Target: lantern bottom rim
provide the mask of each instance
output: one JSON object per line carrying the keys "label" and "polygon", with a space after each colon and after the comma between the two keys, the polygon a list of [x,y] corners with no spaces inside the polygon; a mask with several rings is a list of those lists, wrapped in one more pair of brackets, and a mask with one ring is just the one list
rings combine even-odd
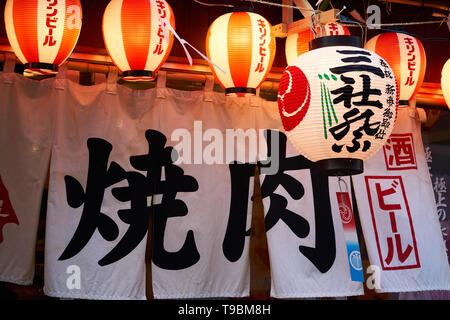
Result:
{"label": "lantern bottom rim", "polygon": [[363,160],[359,159],[349,158],[333,158],[331,159],[327,159],[318,161],[314,163],[314,168],[317,173],[322,174],[329,176],[348,176],[360,174],[364,172],[364,167]]}
{"label": "lantern bottom rim", "polygon": [[230,88],[226,88],[225,91],[226,96],[235,96],[239,97],[254,96],[256,95],[256,88],[244,87],[234,87]]}
{"label": "lantern bottom rim", "polygon": [[35,62],[29,62],[24,65],[24,75],[27,76],[37,76],[35,75],[44,76],[51,76],[57,74],[59,69],[58,65],[49,63]]}
{"label": "lantern bottom rim", "polygon": [[134,82],[143,81],[154,81],[156,78],[156,72],[147,70],[129,70],[123,72],[123,80],[126,81]]}

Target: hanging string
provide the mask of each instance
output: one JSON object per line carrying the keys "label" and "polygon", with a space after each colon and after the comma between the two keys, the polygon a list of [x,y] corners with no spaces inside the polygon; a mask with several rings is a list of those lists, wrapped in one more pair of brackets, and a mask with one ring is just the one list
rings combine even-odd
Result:
{"label": "hanging string", "polygon": [[[340,197],[341,203],[345,203],[343,198],[343,194],[341,184],[344,184],[345,188],[345,192],[349,194],[350,195],[349,187],[348,187],[347,183],[343,178],[341,174],[340,174],[337,176],[338,180],[338,185],[340,193]],[[351,184],[352,174],[351,168],[353,159],[348,159],[347,176],[349,176],[350,182]]]}
{"label": "hanging string", "polygon": [[234,7],[234,5],[226,4],[222,4],[206,3],[202,2],[198,0],[192,0],[197,3],[205,6],[218,7]]}
{"label": "hanging string", "polygon": [[318,13],[321,12],[321,11],[308,8],[298,7],[299,6],[288,5],[270,2],[269,1],[257,0],[239,0],[241,1],[252,2],[266,5],[273,6],[281,7],[285,8],[289,8],[298,10],[302,10],[314,12]]}
{"label": "hanging string", "polygon": [[[366,25],[365,27],[361,26],[361,28],[363,31],[363,38],[362,36],[363,42],[363,46],[364,48],[367,42],[368,32],[368,28]],[[370,0],[368,0],[367,7],[366,7],[365,0],[363,0],[363,8],[367,8],[371,5],[370,4]],[[365,21],[369,20],[368,19],[368,13],[367,9],[365,11]]]}
{"label": "hanging string", "polygon": [[[425,41],[426,40],[446,41],[450,41],[450,38],[427,38],[420,35],[413,34],[405,31],[401,31],[401,32]],[[348,21],[344,22],[339,22],[339,24],[340,24],[347,27],[368,27],[367,25],[356,21]],[[383,28],[381,27],[378,29],[383,31],[390,32],[399,32],[399,30],[390,29],[388,28]],[[447,19],[442,21],[446,22],[444,21],[450,21],[450,19]]]}
{"label": "hanging string", "polygon": [[346,182],[342,177],[343,176],[338,175],[337,177],[338,179],[339,195],[340,199],[340,203],[345,204],[343,195],[344,193],[342,190],[341,182],[342,183],[343,183],[345,187],[345,193],[347,193],[349,194],[349,190],[348,186]]}
{"label": "hanging string", "polygon": [[[344,23],[339,22],[341,25],[349,27],[356,27],[365,28],[366,30],[363,34],[365,38],[367,35],[367,27],[373,27],[384,29],[381,27],[398,26],[410,26],[414,25],[437,24],[441,24],[446,23],[450,21],[450,19],[446,18],[441,20],[428,21],[412,22],[390,23],[377,24],[373,24],[369,26],[366,24],[354,21],[348,21]],[[239,0],[248,2],[280,7],[305,11],[311,11],[313,16],[323,12],[323,11],[313,9],[309,8],[305,8],[299,7],[292,5],[281,4],[268,1],[260,0]],[[227,4],[223,4],[205,3],[198,0],[192,0],[195,2],[202,5],[209,6],[213,6],[234,7],[234,5]],[[447,38],[424,38],[426,40],[450,40]],[[315,28],[312,28],[312,32],[317,36],[317,32]],[[390,6],[389,1],[385,4]],[[393,31],[391,30],[383,29],[386,31]],[[419,39],[424,37],[417,36]]]}
{"label": "hanging string", "polygon": [[314,33],[314,38],[318,38],[319,37],[316,27],[316,20],[315,22],[316,16],[316,12],[314,12],[311,16],[310,24],[310,28],[312,32],[313,35]]}
{"label": "hanging string", "polygon": [[387,1],[389,2],[385,2],[386,11],[388,15],[390,15],[392,11],[392,5],[391,1]]}
{"label": "hanging string", "polygon": [[442,20],[427,21],[421,22],[416,22],[396,23],[375,24],[371,24],[370,26],[369,25],[354,21],[349,21],[344,24],[342,23],[339,24],[346,26],[355,27],[358,25],[369,27],[374,27],[393,26],[401,26],[416,25],[431,24],[444,23],[450,21],[450,19],[444,19]]}

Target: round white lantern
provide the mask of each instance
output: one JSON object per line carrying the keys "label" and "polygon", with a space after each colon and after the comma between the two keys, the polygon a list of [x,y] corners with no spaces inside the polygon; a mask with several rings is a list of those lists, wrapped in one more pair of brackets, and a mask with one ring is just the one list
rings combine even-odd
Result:
{"label": "round white lantern", "polygon": [[380,56],[361,47],[360,38],[349,36],[334,36],[315,39],[311,43],[313,49],[295,59],[285,71],[280,81],[278,100],[280,116],[288,138],[299,152],[311,161],[316,162],[318,167],[331,175],[345,175],[361,173],[363,169],[362,161],[371,157],[382,147],[392,132],[396,118],[398,103],[398,91],[395,77],[389,65]]}

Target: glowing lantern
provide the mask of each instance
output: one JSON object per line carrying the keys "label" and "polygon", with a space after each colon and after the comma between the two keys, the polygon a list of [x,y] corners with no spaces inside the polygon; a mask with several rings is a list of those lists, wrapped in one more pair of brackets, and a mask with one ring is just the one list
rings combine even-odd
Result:
{"label": "glowing lantern", "polygon": [[7,0],[4,14],[7,36],[11,46],[19,60],[25,65],[24,75],[45,75],[56,74],[59,66],[69,57],[76,45],[79,36],[82,23],[82,8],[79,0]]}
{"label": "glowing lantern", "polygon": [[[175,30],[175,20],[173,12],[171,8],[167,2],[163,0],[155,0],[153,5],[151,0],[112,0],[108,5],[105,10],[103,18],[103,36],[106,47],[114,63],[123,74],[123,79],[127,81],[147,81],[154,80],[157,72],[167,59],[170,53],[173,43],[173,33],[169,32],[168,28],[163,25],[161,18],[170,23],[171,27]],[[164,30],[167,30],[168,41],[166,41]]]}
{"label": "glowing lantern", "polygon": [[322,36],[326,36],[345,35],[350,35],[350,33],[347,27],[343,25],[337,23],[331,22],[332,23],[328,23],[323,26]]}
{"label": "glowing lantern", "polygon": [[[285,52],[288,65],[297,57],[302,54],[309,51],[309,42],[314,39],[314,35],[310,29],[296,33],[289,34],[286,40]],[[318,26],[318,34],[322,33],[321,37],[322,36],[345,35],[350,35],[348,28],[344,26],[337,23],[328,23],[324,25],[322,31]]]}
{"label": "glowing lantern", "polygon": [[444,97],[448,107],[450,108],[450,58],[445,64],[442,71],[441,82],[442,89]]}
{"label": "glowing lantern", "polygon": [[275,38],[269,22],[263,17],[257,14],[250,12],[233,12],[221,16],[214,21],[210,27],[207,35],[206,44],[207,57],[221,69],[211,64],[210,67],[217,81],[225,90],[227,95],[239,96],[254,95],[257,89],[265,79],[271,69],[276,50]]}
{"label": "glowing lantern", "polygon": [[[345,175],[361,173],[363,169],[363,161],[375,154],[383,145],[390,135],[396,119],[398,100],[398,92],[395,78],[389,65],[378,55],[362,48],[361,39],[350,36],[331,36],[314,39],[311,43],[313,49],[296,58],[285,71],[280,81],[278,99],[280,115],[287,137],[301,154],[310,160],[317,163],[318,168],[330,175]],[[392,73],[391,78],[385,75]]]}
{"label": "glowing lantern", "polygon": [[400,94],[400,105],[408,105],[408,101],[412,99],[422,85],[426,69],[426,56],[423,46],[419,40],[406,34],[389,32],[377,35],[368,41],[365,48],[378,54],[386,60],[393,70],[398,83]]}

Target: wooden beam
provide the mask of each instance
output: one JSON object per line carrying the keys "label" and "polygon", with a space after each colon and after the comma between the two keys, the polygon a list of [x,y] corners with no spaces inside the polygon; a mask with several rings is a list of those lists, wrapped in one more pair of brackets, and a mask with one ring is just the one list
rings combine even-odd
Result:
{"label": "wooden beam", "polygon": [[[291,23],[293,22],[293,8],[283,7],[282,10],[282,23],[278,25],[273,27],[271,31],[275,33],[275,37],[283,37],[284,34],[287,34],[287,26]],[[282,0],[282,4],[285,5],[293,6],[293,0]]]}
{"label": "wooden beam", "polygon": [[[183,62],[185,58],[170,57],[172,61],[167,61],[160,70],[166,71],[168,80],[199,82],[205,82],[208,76],[212,76],[209,66],[202,61],[199,61],[192,66]],[[73,52],[68,60],[67,68],[71,70],[88,73],[99,73],[106,74],[110,71],[110,67],[114,65],[109,56],[94,52],[89,54],[77,52]],[[434,83],[424,82],[419,90],[417,94],[417,104],[426,108],[434,108],[447,110],[447,106],[443,94],[440,83]],[[284,69],[274,67],[268,75],[261,87],[261,91],[266,91],[276,92]],[[13,53],[11,46],[0,45],[0,64],[5,62],[6,54]],[[20,60],[16,59],[16,64],[21,64]]]}
{"label": "wooden beam", "polygon": [[[283,23],[273,26],[272,30],[277,38],[284,38],[293,33],[297,33],[305,30],[310,29],[310,25],[311,21],[309,17],[287,24]],[[337,15],[340,11],[337,9],[332,9],[321,13],[317,15],[318,23],[322,25],[332,22],[336,22],[341,21]]]}
{"label": "wooden beam", "polygon": [[[293,22],[293,9],[291,8],[283,7],[282,10],[282,20],[283,24],[289,24]],[[286,5],[293,6],[293,0],[283,0],[281,4]]]}
{"label": "wooden beam", "polygon": [[[306,19],[299,20],[292,23],[288,25],[288,34],[297,33],[306,30],[310,29],[310,26],[311,22],[310,18],[304,18]],[[332,9],[327,11],[326,11],[319,14],[317,19],[318,23],[323,25],[328,23],[333,22],[339,21],[340,20],[336,17],[340,10],[336,9]]]}
{"label": "wooden beam", "polygon": [[314,10],[314,9],[308,1],[309,0],[294,0],[295,3],[297,7],[298,7],[304,18],[308,18],[313,14]]}
{"label": "wooden beam", "polygon": [[376,1],[383,2],[389,2],[406,5],[419,7],[423,7],[422,6],[441,10],[446,11],[450,10],[450,3],[449,1],[429,0],[425,1],[421,0],[378,0]]}

